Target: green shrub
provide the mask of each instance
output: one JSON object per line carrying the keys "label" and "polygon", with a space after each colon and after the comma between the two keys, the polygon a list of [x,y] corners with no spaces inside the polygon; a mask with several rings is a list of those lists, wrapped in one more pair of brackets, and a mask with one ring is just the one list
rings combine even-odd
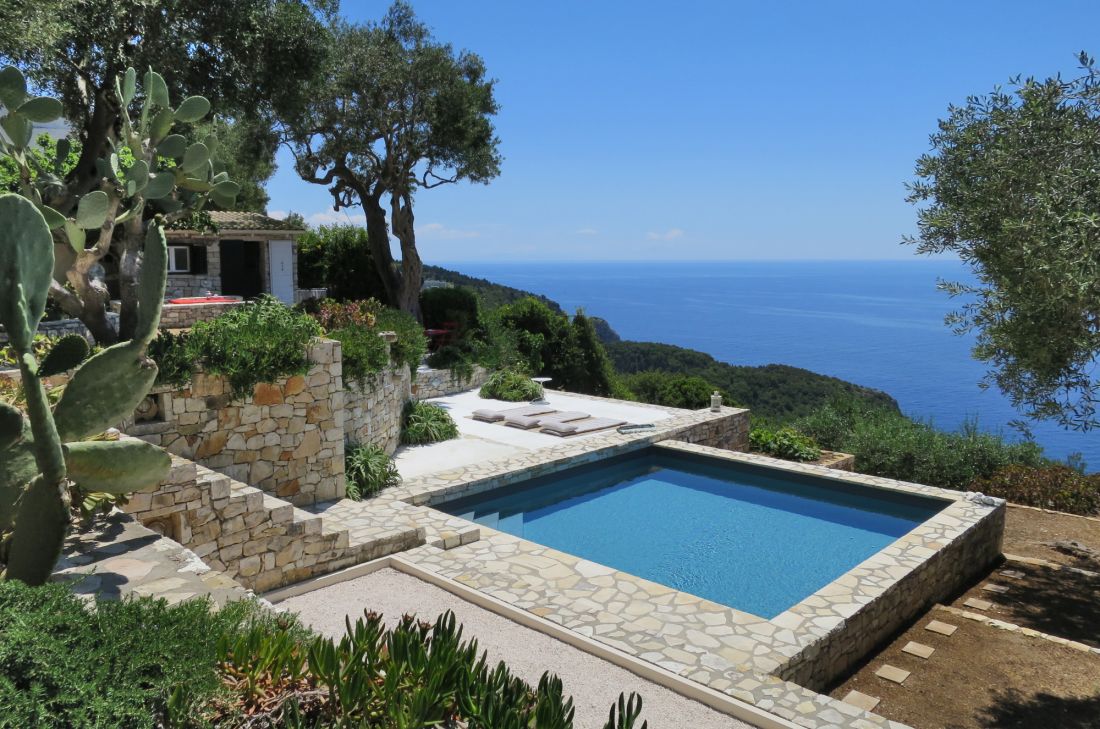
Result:
{"label": "green shrub", "polygon": [[556,389],[609,397],[616,389],[616,380],[614,370],[592,322],[583,312],[577,312],[572,321],[565,315],[555,311],[538,299],[529,297],[501,307],[493,313],[486,328],[488,340],[496,345],[503,353],[481,360],[497,366],[512,366],[529,372],[545,374],[553,379]]}
{"label": "green shrub", "polygon": [[458,437],[458,428],[450,414],[442,406],[418,401],[410,401],[405,406],[402,419],[401,442],[407,444],[424,444],[444,441]]}
{"label": "green shrub", "polygon": [[396,363],[403,363],[407,365],[414,376],[427,350],[428,340],[423,328],[413,316],[405,312],[393,309],[385,309],[377,313],[375,327],[377,331],[394,331],[397,336],[397,341],[391,344],[390,352],[392,360]]}
{"label": "green shrub", "polygon": [[193,375],[194,361],[188,347],[189,334],[185,332],[174,334],[165,330],[160,330],[147,349],[148,356],[158,365],[158,372],[155,385],[181,387],[189,383]]}
{"label": "green shrub", "polygon": [[480,397],[511,402],[528,401],[540,399],[545,395],[541,384],[532,381],[524,372],[514,369],[505,369],[493,373],[481,388],[479,393]]}
{"label": "green shrub", "polygon": [[361,444],[349,442],[345,446],[345,469],[346,495],[348,499],[359,500],[373,496],[385,488],[399,483],[401,478],[395,463],[380,446],[372,444]]}
{"label": "green shrub", "polygon": [[98,602],[91,610],[63,584],[52,584],[31,588],[13,580],[0,583],[0,727],[149,727],[175,723],[168,718],[171,695],[185,692],[190,700],[202,703],[224,693],[216,669],[219,636],[245,631],[257,620],[258,630],[270,630],[275,619],[248,601],[232,603],[214,613],[206,601],[192,600],[172,606],[149,598]]}
{"label": "green shrub", "polygon": [[462,287],[439,287],[423,291],[420,299],[421,311],[425,326],[431,328],[439,328],[452,323],[455,327],[456,336],[460,339],[468,332],[481,329],[478,296],[473,290]]}
{"label": "green shrub", "polygon": [[620,377],[623,384],[639,401],[670,407],[688,409],[698,409],[709,406],[711,397],[716,388],[702,377],[657,371],[646,371]]}
{"label": "green shrub", "polygon": [[193,360],[201,362],[207,372],[226,376],[235,397],[251,395],[255,385],[295,374],[304,374],[309,368],[307,349],[310,339],[321,334],[321,329],[313,318],[288,308],[269,294],[233,309],[212,320],[195,323],[188,341],[188,348]]}
{"label": "green shrub", "polygon": [[563,314],[554,311],[536,298],[523,298],[512,304],[500,307],[496,312],[496,318],[499,326],[508,331],[522,368],[529,372],[541,373],[547,370],[559,357],[568,326],[568,318]]}
{"label": "green shrub", "polygon": [[926,423],[913,420],[893,410],[852,399],[838,399],[795,422],[796,429],[810,437],[823,448],[851,453],[856,457],[855,469],[859,472],[953,489],[964,489],[975,478],[986,477],[1009,465],[1041,466],[1046,464],[1040,448],[1032,442],[1010,443],[999,435],[981,432],[974,423],[968,423],[955,432],[940,431]]}
{"label": "green shrub", "polygon": [[461,343],[446,345],[429,355],[426,360],[428,367],[435,369],[442,369],[449,370],[454,378],[460,382],[468,381],[473,376],[473,368],[476,355],[467,344]]}
{"label": "green shrub", "polygon": [[375,267],[370,252],[366,230],[361,227],[352,225],[321,226],[297,238],[299,277],[299,285],[303,288],[326,288],[329,297],[341,301],[385,298],[385,289]]}
{"label": "green shrub", "polygon": [[974,479],[967,489],[1006,499],[1014,503],[1088,516],[1100,516],[1100,474],[1085,475],[1071,467],[1059,465],[1040,467],[1013,465],[1000,469],[990,476]]}
{"label": "green shrub", "polygon": [[547,374],[555,379],[555,384],[563,390],[605,397],[612,395],[614,387],[615,373],[603,345],[600,341],[592,320],[579,310],[573,318],[566,332],[566,338],[555,358],[548,365]]}
{"label": "green shrub", "polygon": [[[309,728],[344,726],[369,727],[420,727],[451,726],[510,729],[536,726],[540,729],[570,729],[574,725],[572,700],[564,696],[562,682],[547,672],[533,688],[514,675],[503,662],[492,666],[474,639],[466,637],[451,612],[443,613],[433,624],[405,615],[392,630],[385,627],[380,614],[369,613],[348,626],[347,636],[337,641],[322,636],[304,644],[277,631],[254,630],[223,643],[221,670],[238,688],[234,705],[226,707],[228,716],[248,716],[249,726],[289,726]],[[642,700],[633,693],[612,706],[605,729],[632,729],[641,710]]]}
{"label": "green shrub", "polygon": [[776,428],[770,428],[765,426],[753,427],[749,436],[749,442],[752,449],[775,457],[794,461],[805,462],[817,460],[821,455],[821,450],[812,439],[789,426]]}
{"label": "green shrub", "polygon": [[390,362],[386,343],[375,330],[354,326],[328,331],[325,335],[342,343],[342,374],[345,387],[355,384],[361,389],[370,377],[382,371]]}
{"label": "green shrub", "polygon": [[329,298],[319,300],[313,299],[303,302],[296,307],[315,318],[324,330],[332,330],[355,326],[369,329],[375,326],[378,314],[385,308],[377,299],[341,301]]}

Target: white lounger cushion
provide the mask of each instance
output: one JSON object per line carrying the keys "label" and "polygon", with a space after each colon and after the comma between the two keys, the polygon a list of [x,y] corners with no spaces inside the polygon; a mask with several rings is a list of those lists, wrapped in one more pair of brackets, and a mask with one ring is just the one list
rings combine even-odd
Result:
{"label": "white lounger cushion", "polygon": [[510,415],[505,418],[505,424],[516,428],[529,429],[554,423],[562,423],[592,417],[587,413],[576,411],[566,411],[562,412],[552,412],[548,414],[532,415]]}
{"label": "white lounger cushion", "polygon": [[542,432],[563,437],[566,436],[596,431],[623,425],[626,421],[609,418],[592,418],[587,420],[559,423],[548,423],[542,428]]}
{"label": "white lounger cushion", "polygon": [[504,420],[510,416],[532,416],[545,414],[554,412],[552,407],[537,405],[530,405],[521,407],[499,410],[481,409],[475,410],[472,414],[475,419],[487,422],[498,422]]}

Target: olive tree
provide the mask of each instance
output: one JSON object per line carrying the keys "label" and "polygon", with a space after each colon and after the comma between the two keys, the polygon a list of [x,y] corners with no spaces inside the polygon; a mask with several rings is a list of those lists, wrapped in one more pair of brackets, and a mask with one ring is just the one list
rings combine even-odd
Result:
{"label": "olive tree", "polygon": [[[77,158],[75,163],[55,172],[56,184],[38,186],[43,203],[65,217],[75,218],[79,202],[105,184],[102,163],[127,147],[124,126],[142,111],[139,101],[123,99],[115,82],[132,67],[142,79],[151,67],[160,78],[155,101],[163,113],[169,99],[205,98],[225,121],[255,132],[254,143],[233,139],[233,147],[274,154],[271,132],[274,118],[293,109],[308,91],[315,75],[323,66],[329,43],[325,29],[335,11],[336,0],[239,0],[213,3],[203,0],[43,0],[0,0],[0,60],[15,66],[28,82],[10,93],[56,98]],[[113,240],[95,241],[103,250],[93,265],[80,266],[80,251],[65,277],[69,285],[53,285],[49,296],[66,312],[81,319],[100,343],[130,338],[136,317],[135,289],[143,239],[138,220],[112,230]],[[101,264],[108,253],[118,262],[122,307],[119,332],[107,324],[108,299]],[[198,133],[209,142],[217,123],[207,119]],[[245,166],[232,172],[263,170],[263,166]],[[153,211],[141,211],[141,217],[149,218]],[[124,152],[119,163],[127,165]]]}
{"label": "olive tree", "polygon": [[[437,42],[405,2],[394,3],[380,23],[361,25],[338,22],[333,27],[333,46],[323,84],[310,96],[309,103],[283,127],[283,139],[294,155],[298,174],[308,182],[328,186],[335,210],[362,205],[370,249],[390,304],[418,316],[422,266],[416,245],[413,208],[415,192],[465,180],[484,184],[499,174],[500,157],[492,119],[498,109],[482,58],[468,51],[455,52],[449,44]],[[399,268],[390,249],[390,232],[400,243],[401,259]]]}
{"label": "olive tree", "polygon": [[986,95],[969,97],[962,106],[952,106],[931,138],[931,151],[919,158],[908,200],[919,205],[917,238],[906,239],[921,253],[955,253],[973,272],[975,283],[941,282],[941,287],[965,301],[947,320],[959,331],[976,333],[975,357],[991,365],[983,386],[994,384],[1026,415],[1035,419],[1053,419],[1068,427],[1086,429],[1096,426],[1100,384],[1095,363],[1100,350],[1100,75],[1091,58],[1081,54],[1082,74],[1074,78],[1016,79]]}

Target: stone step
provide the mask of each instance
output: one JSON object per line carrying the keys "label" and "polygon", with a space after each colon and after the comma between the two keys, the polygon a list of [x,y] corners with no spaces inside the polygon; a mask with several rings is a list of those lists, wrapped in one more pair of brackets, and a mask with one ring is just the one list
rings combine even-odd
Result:
{"label": "stone step", "polygon": [[357,508],[330,516],[313,508],[299,508],[276,496],[184,458],[174,457],[170,476],[160,488],[127,507],[140,521],[187,546],[212,568],[234,578],[249,588],[264,591],[414,547],[424,542],[425,531],[407,518],[396,518],[392,509],[381,513]]}

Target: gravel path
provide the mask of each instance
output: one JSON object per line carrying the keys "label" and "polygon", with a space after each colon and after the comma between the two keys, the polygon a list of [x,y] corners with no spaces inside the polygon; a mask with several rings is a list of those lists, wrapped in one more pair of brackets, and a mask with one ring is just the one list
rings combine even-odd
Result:
{"label": "gravel path", "polygon": [[576,729],[601,729],[611,705],[621,692],[637,691],[644,699],[643,719],[648,719],[650,729],[671,729],[685,727],[696,729],[739,729],[751,726],[639,677],[615,665],[472,604],[438,587],[389,567],[365,576],[285,600],[279,605],[300,614],[305,623],[327,636],[340,637],[345,629],[345,616],[359,617],[365,609],[381,612],[391,626],[402,614],[413,612],[431,619],[449,609],[465,627],[465,634],[477,638],[482,649],[488,651],[491,660],[504,660],[515,674],[535,685],[544,671],[554,672],[562,678],[566,692],[574,697]]}

